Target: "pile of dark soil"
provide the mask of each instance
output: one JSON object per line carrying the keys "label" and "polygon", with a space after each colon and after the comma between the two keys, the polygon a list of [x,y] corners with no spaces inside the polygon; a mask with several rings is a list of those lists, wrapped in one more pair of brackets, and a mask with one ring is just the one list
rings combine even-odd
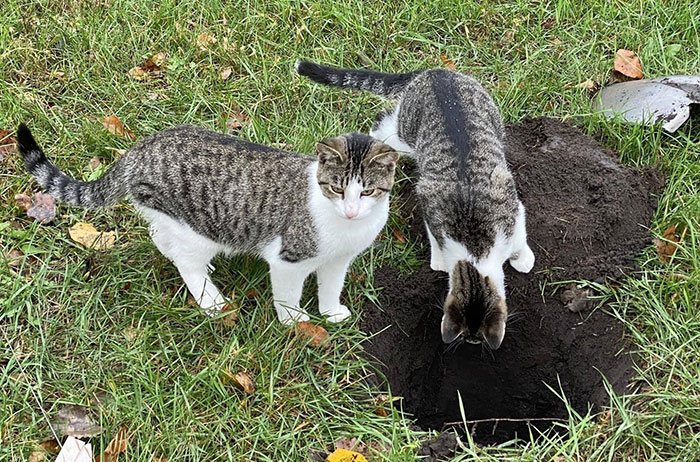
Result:
{"label": "pile of dark soil", "polygon": [[[467,420],[499,419],[533,419],[532,426],[547,427],[552,422],[537,419],[568,417],[563,403],[546,385],[562,389],[572,406],[582,413],[609,403],[603,382],[604,375],[617,393],[623,392],[632,374],[632,359],[625,351],[622,325],[600,309],[592,311],[574,299],[572,309],[585,309],[575,313],[564,305],[577,295],[547,283],[580,279],[612,284],[635,272],[635,260],[652,240],[648,229],[664,182],[656,169],[639,170],[620,165],[616,154],[570,126],[554,119],[533,119],[508,127],[507,157],[527,212],[528,241],[537,258],[533,272],[523,275],[505,265],[509,312],[519,314],[510,321],[502,347],[492,353],[477,345],[466,344],[450,352],[440,339],[441,304],[447,289],[446,275],[430,271],[427,253],[423,267],[404,279],[391,267],[375,271],[375,285],[382,288],[379,308],[366,310],[361,321],[364,331],[378,333],[366,345],[367,354],[378,360],[395,396],[403,396],[403,406],[423,428],[442,429],[445,423],[461,421],[458,398],[461,394]],[[527,435],[527,423],[491,420],[469,428],[479,442],[489,443]],[[419,208],[413,212],[412,237],[425,240]],[[407,204],[416,204],[410,189],[404,199]]]}

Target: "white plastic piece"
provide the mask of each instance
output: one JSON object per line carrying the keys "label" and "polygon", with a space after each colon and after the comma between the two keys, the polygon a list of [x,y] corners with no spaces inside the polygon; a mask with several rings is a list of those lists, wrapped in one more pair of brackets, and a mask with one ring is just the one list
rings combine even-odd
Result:
{"label": "white plastic piece", "polygon": [[82,441],[71,436],[69,436],[64,443],[62,448],[57,457],[56,462],[93,462],[93,454],[91,444]]}

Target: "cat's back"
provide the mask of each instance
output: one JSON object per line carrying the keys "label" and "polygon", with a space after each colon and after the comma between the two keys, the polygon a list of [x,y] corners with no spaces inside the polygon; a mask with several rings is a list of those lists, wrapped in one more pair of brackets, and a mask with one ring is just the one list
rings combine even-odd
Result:
{"label": "cat's back", "polygon": [[178,161],[183,159],[189,161],[209,161],[213,163],[230,162],[280,162],[306,164],[310,163],[309,156],[285,151],[264,145],[251,142],[232,136],[212,131],[201,127],[190,125],[178,125],[146,137],[131,148],[127,154],[132,162],[139,163],[148,162],[151,158],[156,158],[160,161]]}

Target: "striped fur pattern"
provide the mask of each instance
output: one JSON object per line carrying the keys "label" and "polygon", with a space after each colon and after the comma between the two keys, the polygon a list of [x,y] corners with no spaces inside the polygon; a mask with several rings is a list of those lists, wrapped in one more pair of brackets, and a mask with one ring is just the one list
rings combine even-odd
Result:
{"label": "striped fur pattern", "polygon": [[499,111],[489,94],[475,79],[457,72],[445,70],[430,70],[400,74],[387,74],[363,70],[337,69],[316,64],[302,62],[297,65],[298,72],[320,83],[344,88],[365,90],[396,99],[397,103],[393,109],[378,114],[370,134],[417,161],[420,175],[416,185],[416,193],[422,207],[427,231],[431,244],[431,268],[450,273],[450,294],[446,300],[442,328],[443,340],[448,343],[462,340],[476,342],[485,341],[492,348],[498,348],[504,336],[507,312],[502,264],[507,260],[519,271],[528,272],[534,264],[534,256],[527,243],[525,227],[525,211],[518,197],[513,178],[504,156],[504,130]]}
{"label": "striped fur pattern", "polygon": [[178,126],[145,138],[133,147],[101,178],[92,182],[77,181],[59,171],[37,145],[28,129],[22,125],[18,130],[18,144],[26,167],[44,189],[58,199],[84,208],[107,207],[128,196],[151,224],[151,234],[158,249],[175,264],[193,295],[210,314],[217,314],[226,302],[209,277],[209,262],[218,253],[245,253],[261,256],[269,263],[277,313],[280,321],[308,320],[308,316],[298,305],[304,281],[311,272],[318,272],[320,311],[334,321],[345,319],[350,313],[339,301],[346,270],[353,258],[370,245],[385,223],[388,212],[388,193],[393,184],[397,154],[392,148],[366,135],[350,134],[325,140],[318,144],[318,160],[310,156],[286,152],[192,126]]}

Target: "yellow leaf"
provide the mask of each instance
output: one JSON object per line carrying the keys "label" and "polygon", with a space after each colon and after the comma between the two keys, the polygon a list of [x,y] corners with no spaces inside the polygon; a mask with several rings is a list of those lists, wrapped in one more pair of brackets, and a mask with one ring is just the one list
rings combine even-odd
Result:
{"label": "yellow leaf", "polygon": [[209,46],[217,42],[217,39],[211,35],[206,32],[202,32],[204,33],[199,34],[197,38],[197,43],[202,50],[206,49]]}
{"label": "yellow leaf", "polygon": [[112,247],[116,239],[115,233],[113,231],[105,232],[100,232],[91,224],[83,222],[79,222],[69,229],[69,234],[72,240],[82,245],[87,248],[92,248],[102,250]]}
{"label": "yellow leaf", "polygon": [[367,460],[362,454],[352,451],[344,449],[337,449],[326,458],[326,462],[367,462]]}

